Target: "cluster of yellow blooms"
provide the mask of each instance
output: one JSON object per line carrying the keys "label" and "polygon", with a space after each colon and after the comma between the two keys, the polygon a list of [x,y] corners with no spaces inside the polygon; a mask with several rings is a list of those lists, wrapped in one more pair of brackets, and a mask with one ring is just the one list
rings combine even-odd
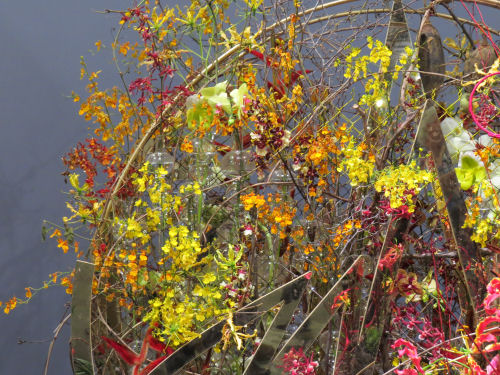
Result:
{"label": "cluster of yellow blooms", "polygon": [[[245,210],[250,211],[254,206],[257,210],[257,218],[262,219],[263,223],[271,225],[270,232],[273,234],[279,234],[281,239],[286,238],[285,229],[293,224],[293,222],[297,209],[291,206],[286,201],[282,201],[282,198],[280,194],[269,194],[266,202],[266,198],[262,195],[259,195],[252,192],[241,196],[240,199],[243,204]],[[271,210],[270,204],[277,204]]]}
{"label": "cluster of yellow blooms", "polygon": [[[120,306],[132,307],[127,301],[127,296],[141,294],[149,297],[149,309],[143,317],[144,321],[150,322],[155,336],[172,347],[176,347],[198,336],[204,321],[227,312],[232,304],[231,298],[224,295],[220,285],[229,283],[240,266],[227,267],[222,255],[216,258],[213,249],[202,247],[198,233],[187,226],[182,220],[184,214],[181,202],[185,205],[191,195],[199,196],[202,192],[200,186],[197,182],[179,187],[179,194],[174,194],[171,185],[167,183],[167,171],[161,166],[153,168],[147,162],[132,177],[137,190],[143,193],[141,199],[136,200],[128,217],[115,217],[114,222],[116,241],[115,247],[122,250],[101,254],[95,252],[95,263],[102,271],[112,268],[121,276],[126,288],[121,291]],[[155,240],[160,241],[160,253],[152,246]],[[104,279],[100,281],[106,290],[107,284]]]}
{"label": "cluster of yellow blooms", "polygon": [[[387,90],[390,85],[390,81],[385,76],[389,71],[392,53],[390,49],[379,40],[374,41],[372,37],[368,35],[367,40],[367,46],[370,51],[369,55],[363,55],[359,57],[361,49],[357,47],[351,48],[351,52],[343,61],[337,60],[334,66],[345,64],[344,78],[352,78],[355,82],[362,78],[364,79],[364,86],[366,94],[362,95],[359,102],[360,105],[364,105],[371,106],[381,99],[386,99],[387,95]],[[402,53],[399,59],[399,64],[395,64],[392,76],[392,80],[398,79],[398,73],[408,62],[413,53],[412,48],[406,47],[404,53]],[[380,67],[378,71],[374,73],[369,71],[368,66],[370,63],[375,64],[380,62]]]}
{"label": "cluster of yellow blooms", "polygon": [[241,195],[241,200],[243,204],[246,211],[250,211],[254,206],[258,209],[266,205],[266,201],[263,195],[258,195],[252,192],[252,193],[247,194],[245,195]]}
{"label": "cluster of yellow blooms", "polygon": [[357,229],[361,229],[361,222],[358,220],[349,220],[345,223],[340,225],[336,228],[333,234],[334,235],[333,240],[333,248],[337,248],[344,245],[349,241],[350,237],[355,231]]}
{"label": "cluster of yellow blooms", "polygon": [[374,155],[370,154],[365,157],[364,153],[367,147],[363,144],[356,146],[351,141],[346,148],[342,150],[344,157],[338,168],[339,172],[345,171],[349,177],[351,186],[355,187],[362,183],[368,183],[373,173],[375,162]]}
{"label": "cluster of yellow blooms", "polygon": [[[498,228],[498,223],[495,219],[500,212],[500,202],[496,190],[489,181],[485,180],[481,184],[482,197],[478,195],[479,184],[473,186],[473,190],[476,195],[474,202],[470,200],[466,202],[469,207],[469,212],[464,223],[464,227],[473,229],[472,240],[484,246],[489,241],[500,238],[500,231]],[[488,215],[481,215],[481,210],[480,206],[483,200],[487,200],[491,203],[488,210]],[[485,210],[483,207],[483,213]]]}
{"label": "cluster of yellow blooms", "polygon": [[408,212],[414,212],[415,206],[414,196],[418,194],[426,184],[432,181],[433,173],[419,169],[414,161],[407,165],[400,165],[396,167],[391,166],[383,170],[377,179],[374,185],[377,192],[384,192],[384,196],[389,198],[391,208],[395,209],[404,205],[408,205]]}

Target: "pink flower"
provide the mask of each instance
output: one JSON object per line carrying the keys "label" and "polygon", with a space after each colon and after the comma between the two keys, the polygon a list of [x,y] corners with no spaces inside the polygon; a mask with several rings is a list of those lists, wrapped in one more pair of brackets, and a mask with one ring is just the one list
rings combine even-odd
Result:
{"label": "pink flower", "polygon": [[[419,372],[419,373],[424,374],[424,372],[420,364],[421,358],[418,356],[416,348],[413,344],[403,339],[399,339],[390,347],[394,349],[398,347],[403,347],[403,349],[398,349],[398,354],[400,358],[404,356],[408,357]],[[406,372],[406,373],[402,372],[401,374],[408,375],[412,375],[417,373]]]}
{"label": "pink flower", "polygon": [[315,369],[320,364],[316,361],[313,361],[313,354],[308,358],[303,352],[302,347],[297,350],[293,348],[283,356],[283,365],[278,367],[283,368],[286,374],[291,375],[315,375]]}
{"label": "pink flower", "polygon": [[500,374],[500,355],[497,354],[490,362],[486,369],[487,371],[487,375],[489,375]]}
{"label": "pink flower", "polygon": [[416,375],[418,374],[416,370],[412,369],[406,369],[402,370],[395,370],[395,373],[398,375]]}

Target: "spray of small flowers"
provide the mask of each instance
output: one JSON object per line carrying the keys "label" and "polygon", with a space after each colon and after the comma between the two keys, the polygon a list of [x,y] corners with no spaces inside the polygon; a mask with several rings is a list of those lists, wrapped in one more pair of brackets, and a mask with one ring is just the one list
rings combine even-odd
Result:
{"label": "spray of small flowers", "polygon": [[[438,99],[424,93],[418,73],[417,44],[392,49],[384,43],[380,25],[373,30],[358,9],[331,19],[308,18],[308,4],[292,0],[278,6],[274,15],[262,1],[191,0],[187,6],[170,6],[168,2],[143,0],[124,10],[112,11],[118,24],[113,40],[95,42],[95,53],[109,53],[120,79],[115,87],[101,88],[101,71],[92,69],[82,57],[80,78],[87,82],[86,93],[71,95],[92,133],[63,156],[68,194],[68,214],[60,224],[44,222],[43,235],[56,241],[57,248],[93,263],[91,310],[94,364],[99,373],[148,374],[175,351],[218,322],[223,322],[221,342],[185,366],[190,373],[214,374],[224,370],[240,375],[272,322],[271,313],[242,326],[233,318],[240,308],[309,271],[313,274],[284,335],[288,338],[334,285],[342,285],[332,306],[331,320],[318,338],[283,355],[277,368],[287,374],[353,374],[368,368],[400,374],[495,374],[499,369],[498,255],[499,251],[499,141],[471,128],[471,117],[459,100],[464,86],[455,83],[464,78],[459,68],[445,73],[457,90]],[[426,99],[434,103],[457,182],[456,194],[465,197],[462,229],[476,245],[481,258],[475,264],[461,264],[453,224],[435,157],[414,143]],[[498,106],[483,104],[486,97],[492,100],[498,74],[478,68],[473,79],[480,97],[470,96],[470,107],[479,111],[487,106],[489,126],[498,113]],[[0,304],[6,315],[48,286],[63,285],[72,294],[74,271],[54,272],[41,288],[27,287],[24,298],[13,297]],[[476,47],[449,39],[444,41],[459,59]],[[466,295],[469,270],[481,281],[481,296]],[[329,52],[315,40],[335,40]],[[399,100],[394,100],[394,82],[400,82]],[[322,22],[332,26],[318,31],[313,25]],[[148,347],[156,351],[156,357],[147,356]],[[353,267],[352,262],[358,255],[364,259]]]}

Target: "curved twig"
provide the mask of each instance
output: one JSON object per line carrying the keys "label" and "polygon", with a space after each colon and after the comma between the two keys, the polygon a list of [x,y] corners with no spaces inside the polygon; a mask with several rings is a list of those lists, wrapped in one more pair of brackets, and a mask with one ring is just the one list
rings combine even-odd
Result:
{"label": "curved twig", "polygon": [[48,352],[45,364],[43,375],[47,375],[51,356],[54,345],[57,338],[61,330],[64,325],[69,319],[71,317],[71,313],[64,317],[63,319],[54,330],[54,335],[49,346]]}

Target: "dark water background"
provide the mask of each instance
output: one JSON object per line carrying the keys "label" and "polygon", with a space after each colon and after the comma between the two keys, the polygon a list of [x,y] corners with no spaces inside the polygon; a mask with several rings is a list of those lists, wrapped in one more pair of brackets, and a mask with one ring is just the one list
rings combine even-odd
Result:
{"label": "dark water background", "polygon": [[[0,5],[0,269],[0,300],[5,301],[14,295],[24,296],[24,287],[40,287],[52,271],[69,270],[74,264],[74,255],[64,255],[53,240],[41,241],[41,225],[44,218],[60,224],[60,217],[68,215],[64,202],[63,190],[68,190],[60,173],[65,170],[60,157],[88,134],[87,125],[78,115],[78,104],[66,97],[73,91],[84,94],[84,81],[79,81],[80,55],[88,57],[89,69],[112,72],[109,55],[105,53],[92,57],[88,50],[95,49],[94,42],[100,39],[107,45],[112,39],[111,28],[117,25],[119,16],[98,14],[95,10],[124,8],[132,2],[115,0],[53,0],[35,1],[1,0]],[[0,312],[0,374],[21,375],[42,374],[52,333],[65,311],[65,304],[71,300],[62,287],[55,287],[43,291],[28,304],[19,306],[7,316]],[[68,341],[69,325],[66,325],[56,342],[48,374],[71,374],[68,353]],[[103,81],[103,87],[108,87],[117,82]],[[21,345],[17,343],[19,339],[29,341]],[[112,80],[117,74],[107,74]]]}

